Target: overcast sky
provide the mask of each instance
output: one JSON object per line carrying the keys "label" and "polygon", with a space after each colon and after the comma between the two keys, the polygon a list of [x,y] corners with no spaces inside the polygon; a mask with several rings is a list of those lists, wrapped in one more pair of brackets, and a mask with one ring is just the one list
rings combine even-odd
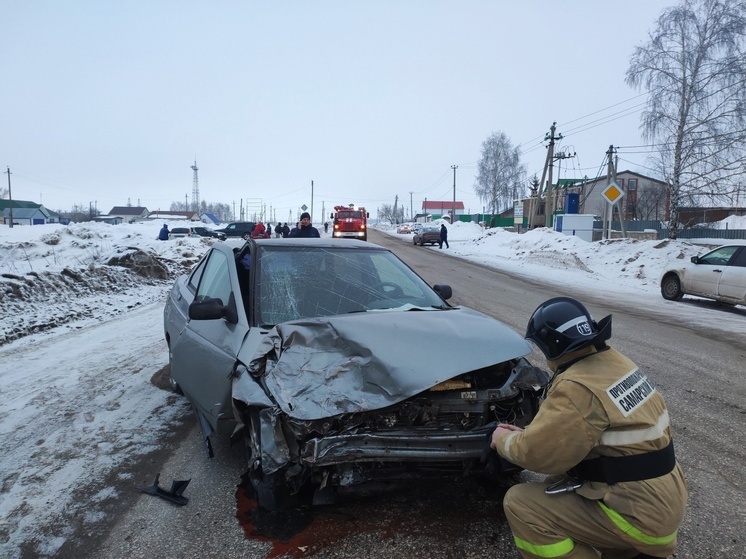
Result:
{"label": "overcast sky", "polygon": [[[362,204],[372,212],[382,204],[401,203],[417,212],[423,200],[452,200],[456,164],[456,197],[474,214],[484,206],[472,190],[482,143],[492,133],[501,131],[522,148],[529,175],[540,175],[546,152],[543,140],[554,120],[565,139],[559,145],[578,155],[562,162],[561,176],[597,176],[608,146],[640,146],[639,119],[646,98],[623,82],[633,48],[644,43],[658,15],[675,0],[637,0],[621,3],[592,0],[510,2],[506,0],[246,1],[138,0],[122,2],[86,0],[46,1],[7,0],[3,5],[3,28],[0,40],[0,165],[10,167],[13,198],[39,202],[56,211],[92,204],[105,214],[115,205],[142,205],[151,210],[168,210],[172,201],[192,199],[194,157],[199,167],[200,199],[266,209],[270,221],[294,219],[301,204],[311,205],[312,183],[315,221],[337,204]],[[641,148],[620,149],[619,168],[649,173]]]}

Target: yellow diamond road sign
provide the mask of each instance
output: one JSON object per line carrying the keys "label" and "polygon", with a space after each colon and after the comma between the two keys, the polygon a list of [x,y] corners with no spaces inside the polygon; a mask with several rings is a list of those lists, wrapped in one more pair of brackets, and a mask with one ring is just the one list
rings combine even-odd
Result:
{"label": "yellow diamond road sign", "polygon": [[610,204],[614,204],[624,196],[624,192],[622,190],[616,182],[612,182],[600,193]]}

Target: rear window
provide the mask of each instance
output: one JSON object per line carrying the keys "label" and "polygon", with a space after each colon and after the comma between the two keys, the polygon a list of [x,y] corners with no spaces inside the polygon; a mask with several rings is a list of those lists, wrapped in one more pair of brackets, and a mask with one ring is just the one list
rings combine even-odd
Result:
{"label": "rear window", "polygon": [[188,229],[184,228],[173,228],[171,231],[172,234],[186,234],[188,233]]}

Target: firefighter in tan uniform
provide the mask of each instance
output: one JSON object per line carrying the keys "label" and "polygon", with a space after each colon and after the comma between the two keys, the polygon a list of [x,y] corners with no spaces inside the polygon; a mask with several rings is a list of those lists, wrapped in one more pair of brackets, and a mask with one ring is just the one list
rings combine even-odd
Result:
{"label": "firefighter in tan uniform", "polygon": [[513,486],[505,496],[504,507],[518,550],[526,558],[599,558],[667,557],[675,551],[677,530],[684,516],[687,492],[683,473],[674,456],[668,413],[663,397],[632,361],[605,344],[611,334],[611,315],[596,323],[581,303],[569,297],[558,297],[547,301],[538,307],[529,321],[526,336],[543,352],[554,375],[545,399],[532,423],[525,430],[501,423],[492,435],[491,446],[505,459],[529,470],[546,474],[563,474],[549,483],[530,483]]}

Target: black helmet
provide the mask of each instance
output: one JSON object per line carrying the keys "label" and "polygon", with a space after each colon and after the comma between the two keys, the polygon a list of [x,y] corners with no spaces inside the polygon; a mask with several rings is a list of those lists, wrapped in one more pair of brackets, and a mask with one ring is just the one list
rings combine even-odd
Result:
{"label": "black helmet", "polygon": [[548,300],[541,304],[534,312],[529,320],[525,338],[533,341],[544,354],[547,359],[554,360],[569,352],[577,350],[590,344],[600,346],[611,337],[611,314],[597,323],[581,302],[569,297],[557,297]]}

